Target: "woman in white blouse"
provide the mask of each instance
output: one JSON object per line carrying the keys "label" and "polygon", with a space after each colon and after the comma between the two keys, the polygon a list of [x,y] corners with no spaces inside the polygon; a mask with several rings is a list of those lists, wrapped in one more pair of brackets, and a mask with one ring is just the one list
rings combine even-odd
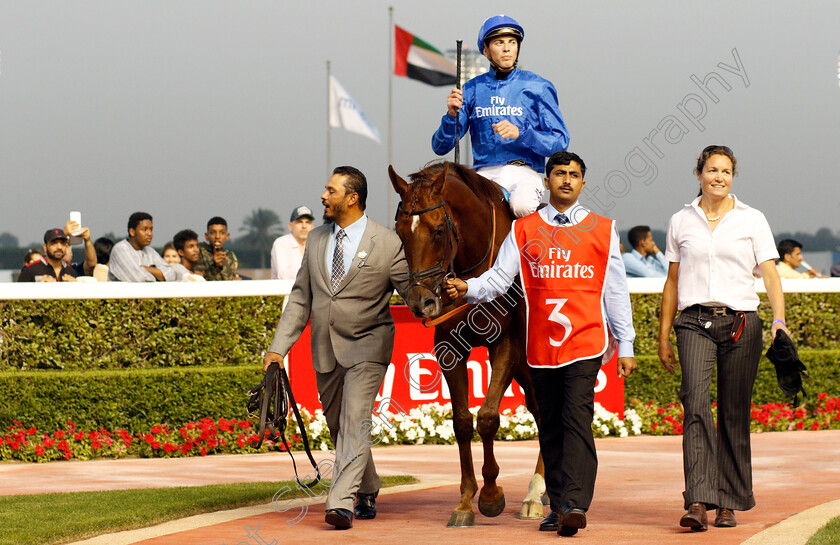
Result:
{"label": "woman in white blouse", "polygon": [[[716,509],[715,527],[733,527],[737,524],[732,510],[748,510],[754,506],[749,435],[751,395],[762,351],[762,327],[756,312],[759,302],[754,285],[753,269],[758,263],[773,311],[772,336],[785,327],[784,297],[774,262],[778,257],[772,233],[764,214],[740,201],[730,192],[738,161],[727,146],[708,146],[699,156],[695,171],[700,182],[700,196],[670,218],[665,255],[670,264],[663,292],[658,355],[665,368],[673,374],[677,362],[669,338],[672,324],[676,334],[682,374],[680,397],[684,407],[683,453],[685,481],[684,501],[687,512],[680,520],[680,525],[699,532],[707,529],[707,509]],[[713,418],[710,399],[710,381],[716,363],[717,367],[717,427]],[[682,311],[675,321],[676,310]]]}

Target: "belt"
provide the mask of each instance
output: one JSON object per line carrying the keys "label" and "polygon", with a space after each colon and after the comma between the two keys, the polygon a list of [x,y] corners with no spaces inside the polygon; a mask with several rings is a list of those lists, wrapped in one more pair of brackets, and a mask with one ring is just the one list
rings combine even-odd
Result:
{"label": "belt", "polygon": [[737,311],[725,306],[716,307],[697,304],[686,308],[685,311],[699,312],[699,314],[717,317],[730,315],[734,315]]}
{"label": "belt", "polygon": [[513,160],[507,162],[507,165],[522,166],[530,166],[523,160]]}

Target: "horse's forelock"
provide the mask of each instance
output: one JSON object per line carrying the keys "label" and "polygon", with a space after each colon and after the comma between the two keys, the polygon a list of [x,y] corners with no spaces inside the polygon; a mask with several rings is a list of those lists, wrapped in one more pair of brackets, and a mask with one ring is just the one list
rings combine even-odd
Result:
{"label": "horse's forelock", "polygon": [[[476,196],[488,203],[492,203],[503,199],[503,195],[499,186],[495,183],[482,177],[473,170],[463,165],[452,163],[450,165],[449,174],[457,176]],[[435,161],[426,164],[423,169],[408,176],[412,183],[417,182],[426,182],[430,184],[443,172],[447,165],[445,161]]]}

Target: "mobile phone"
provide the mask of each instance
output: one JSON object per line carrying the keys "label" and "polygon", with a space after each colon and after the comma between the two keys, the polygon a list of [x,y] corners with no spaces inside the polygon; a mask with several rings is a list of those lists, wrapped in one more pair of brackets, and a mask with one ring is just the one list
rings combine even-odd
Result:
{"label": "mobile phone", "polygon": [[71,211],[69,220],[78,223],[80,227],[81,225],[81,213],[78,211]]}

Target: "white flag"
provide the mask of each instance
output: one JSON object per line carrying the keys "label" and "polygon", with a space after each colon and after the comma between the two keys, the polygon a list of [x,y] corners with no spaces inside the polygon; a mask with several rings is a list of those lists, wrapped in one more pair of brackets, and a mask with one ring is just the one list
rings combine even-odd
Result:
{"label": "white flag", "polygon": [[367,119],[361,109],[356,102],[346,91],[336,79],[334,76],[330,75],[330,126],[345,129],[362,135],[372,139],[381,144],[378,131],[374,125]]}

